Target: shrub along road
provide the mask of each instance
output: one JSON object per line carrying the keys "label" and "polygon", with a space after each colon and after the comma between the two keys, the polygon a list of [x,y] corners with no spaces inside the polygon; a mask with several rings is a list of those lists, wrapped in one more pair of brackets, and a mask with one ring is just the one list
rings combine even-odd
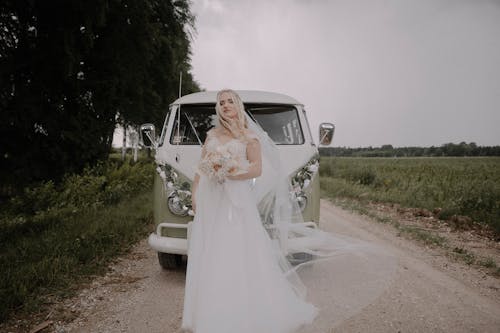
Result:
{"label": "shrub along road", "polygon": [[[351,213],[333,205],[328,200],[321,200],[321,226],[325,230],[375,243],[385,248],[398,259],[397,269],[387,288],[379,297],[356,313],[335,323],[332,332],[498,332],[500,328],[500,279],[460,262],[451,261],[434,249],[424,247],[412,241],[399,237],[393,226],[372,222],[366,217]],[[184,289],[185,267],[175,271],[161,271],[155,254],[144,239],[127,255],[114,264],[107,275],[98,278],[78,296],[54,307],[52,314],[47,320],[53,320],[49,329],[58,332],[180,332]]]}

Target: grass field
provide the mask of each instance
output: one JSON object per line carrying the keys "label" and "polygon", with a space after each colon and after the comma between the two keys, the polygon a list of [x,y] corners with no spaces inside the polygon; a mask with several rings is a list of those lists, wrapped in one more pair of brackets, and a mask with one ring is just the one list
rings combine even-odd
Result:
{"label": "grass field", "polygon": [[440,218],[445,219],[458,215],[470,217],[472,220],[490,225],[500,235],[500,157],[454,158],[358,158],[336,157],[322,157],[320,166],[321,186],[324,195],[335,198],[353,198],[380,202],[397,203],[407,207],[423,208],[433,211],[437,211]]}

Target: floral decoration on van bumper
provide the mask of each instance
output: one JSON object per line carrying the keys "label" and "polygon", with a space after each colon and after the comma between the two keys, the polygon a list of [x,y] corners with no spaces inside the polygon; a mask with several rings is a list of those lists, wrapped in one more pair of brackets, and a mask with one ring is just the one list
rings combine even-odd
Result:
{"label": "floral decoration on van bumper", "polygon": [[309,185],[312,179],[319,169],[319,154],[315,154],[291,179],[292,189],[291,195],[296,199],[302,211],[304,210],[307,204],[307,198],[305,194],[305,190]]}
{"label": "floral decoration on van bumper", "polygon": [[191,190],[190,192],[191,185],[187,182],[181,182],[174,168],[167,164],[159,164],[156,170],[162,179],[163,180],[168,199],[168,208],[173,214],[181,216],[188,216],[186,215],[195,216],[192,209]]}

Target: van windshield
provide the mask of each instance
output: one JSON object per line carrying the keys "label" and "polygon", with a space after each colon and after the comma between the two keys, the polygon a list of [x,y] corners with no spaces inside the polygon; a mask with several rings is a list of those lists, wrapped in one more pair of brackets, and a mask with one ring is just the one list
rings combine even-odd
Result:
{"label": "van windshield", "polygon": [[298,115],[297,109],[295,107],[288,105],[249,105],[245,107],[247,111],[252,117],[268,134],[275,143],[279,145],[296,145],[304,143],[304,138]]}
{"label": "van windshield", "polygon": [[[257,105],[245,105],[246,112],[264,129],[275,143],[279,145],[296,145],[304,143],[304,138],[297,111],[295,107],[288,105],[269,105],[259,104]],[[211,105],[181,105],[180,124],[178,124],[179,114],[176,113],[170,138],[170,144],[193,145],[197,145],[204,142],[206,138],[206,134],[215,124],[216,116],[215,111],[215,107],[212,103]]]}

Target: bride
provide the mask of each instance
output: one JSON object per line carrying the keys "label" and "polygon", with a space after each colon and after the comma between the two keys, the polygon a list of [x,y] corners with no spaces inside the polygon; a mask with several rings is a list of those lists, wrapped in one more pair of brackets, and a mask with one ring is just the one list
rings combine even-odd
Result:
{"label": "bride", "polygon": [[193,186],[193,208],[196,214],[190,230],[188,258],[182,328],[197,333],[289,333],[313,321],[318,311],[316,307],[306,301],[298,283],[285,274],[282,263],[287,261],[274,245],[262,223],[252,185],[252,179],[261,176],[263,170],[262,147],[268,142],[261,142],[262,134],[250,129],[240,97],[233,90],[222,90],[217,94],[216,111],[219,124],[207,133],[207,138],[203,146],[201,159]]}
{"label": "bride", "polygon": [[[222,90],[217,95],[216,103],[217,125],[207,133],[192,190],[192,203],[196,214],[188,232],[188,255],[182,329],[196,333],[258,333],[327,332],[375,300],[389,286],[396,271],[396,260],[384,249],[374,244],[308,227],[296,203],[290,196],[288,175],[282,170],[276,146],[263,130],[245,114],[243,104],[237,93],[231,90]],[[290,252],[309,254],[313,260],[292,267],[285,256]]]}

